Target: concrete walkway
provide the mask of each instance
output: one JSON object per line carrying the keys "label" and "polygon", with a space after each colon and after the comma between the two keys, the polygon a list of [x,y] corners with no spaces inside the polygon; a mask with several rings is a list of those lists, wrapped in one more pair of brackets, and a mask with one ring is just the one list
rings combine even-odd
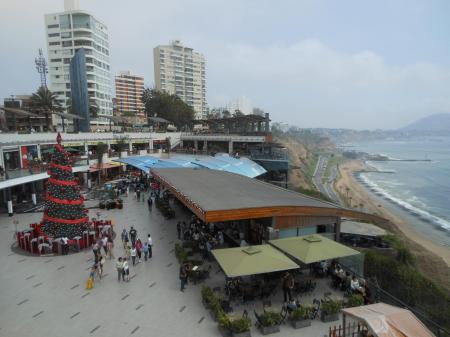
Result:
{"label": "concrete walkway", "polygon": [[[41,220],[41,213],[15,215],[12,219],[4,215],[0,215],[0,265],[2,269],[0,276],[0,336],[40,337],[105,336],[167,336],[200,337],[220,336],[217,327],[201,304],[200,285],[189,285],[185,293],[179,292],[178,265],[173,250],[176,237],[176,222],[188,216],[177,210],[177,219],[165,220],[155,208],[150,213],[146,202],[137,202],[130,196],[124,203],[124,210],[101,211],[101,219],[113,218],[118,236],[116,240],[114,253],[116,257],[123,255],[120,239],[120,233],[124,227],[128,229],[132,224],[138,231],[138,237],[145,240],[148,233],[152,234],[154,245],[152,261],[139,263],[135,267],[130,266],[131,282],[117,282],[117,274],[114,260],[107,260],[104,270],[104,278],[100,281],[96,280],[94,289],[88,291],[85,288],[93,256],[92,250],[66,256],[37,257],[18,254],[10,250],[14,232],[13,219],[20,221],[19,229],[27,228],[29,223]],[[327,332],[329,324],[324,324],[316,320],[311,328],[295,330],[288,326],[282,328],[280,336],[322,336]],[[218,267],[213,263],[213,279],[209,283],[223,286],[223,274],[217,273]],[[252,328],[253,336],[261,335],[256,329]],[[250,316],[254,322],[253,312],[249,310]]]}

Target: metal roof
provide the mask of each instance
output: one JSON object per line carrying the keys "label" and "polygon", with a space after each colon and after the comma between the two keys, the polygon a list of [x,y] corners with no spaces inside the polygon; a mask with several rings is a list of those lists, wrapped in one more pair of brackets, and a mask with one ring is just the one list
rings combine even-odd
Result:
{"label": "metal roof", "polygon": [[183,168],[173,169],[163,169],[153,168],[151,173],[156,175],[200,207],[204,211],[239,209],[267,207],[288,206],[338,208],[336,205],[318,200],[299,193],[282,188],[254,179],[250,179],[245,176],[223,171],[211,170],[204,170]]}
{"label": "metal roof", "polygon": [[118,159],[116,161],[128,164],[149,173],[150,168],[203,168],[222,171],[230,172],[252,178],[256,177],[266,172],[264,168],[258,164],[246,158],[236,158],[232,157],[227,154],[219,154],[215,156],[187,155],[182,155],[172,154],[170,158],[159,158],[155,156],[135,156]]}

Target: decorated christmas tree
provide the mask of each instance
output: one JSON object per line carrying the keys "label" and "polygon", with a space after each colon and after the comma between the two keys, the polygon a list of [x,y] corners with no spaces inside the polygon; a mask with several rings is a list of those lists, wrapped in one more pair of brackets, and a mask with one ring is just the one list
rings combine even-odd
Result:
{"label": "decorated christmas tree", "polygon": [[70,239],[76,236],[82,236],[82,232],[88,228],[88,220],[87,211],[84,207],[84,200],[80,193],[80,187],[73,174],[69,154],[61,144],[61,136],[58,132],[57,141],[48,170],[49,178],[47,183],[46,198],[42,223],[42,231],[51,237],[56,238],[66,236]]}

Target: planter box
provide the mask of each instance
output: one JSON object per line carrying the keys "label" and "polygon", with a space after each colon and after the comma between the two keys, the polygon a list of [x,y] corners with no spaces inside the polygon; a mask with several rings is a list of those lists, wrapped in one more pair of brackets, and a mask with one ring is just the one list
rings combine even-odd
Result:
{"label": "planter box", "polygon": [[244,332],[236,333],[232,332],[231,335],[231,336],[236,337],[251,337],[251,333],[250,331],[246,331]]}
{"label": "planter box", "polygon": [[292,325],[294,329],[299,329],[304,327],[311,326],[311,320],[309,319],[306,319],[302,320],[291,320],[291,325]]}
{"label": "planter box", "polygon": [[337,313],[335,314],[328,315],[322,314],[321,317],[322,322],[330,322],[339,320],[339,313]]}
{"label": "planter box", "polygon": [[231,337],[232,335],[230,330],[219,327],[218,328],[220,333],[222,337]]}
{"label": "planter box", "polygon": [[266,335],[275,333],[280,332],[280,328],[279,325],[275,325],[277,326],[267,326],[269,327],[264,326],[260,326],[258,327],[260,331],[263,335]]}

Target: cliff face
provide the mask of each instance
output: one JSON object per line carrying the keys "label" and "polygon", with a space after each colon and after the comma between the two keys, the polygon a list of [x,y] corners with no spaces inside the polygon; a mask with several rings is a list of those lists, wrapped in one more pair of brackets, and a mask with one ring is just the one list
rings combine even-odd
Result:
{"label": "cliff face", "polygon": [[304,145],[293,139],[288,137],[284,138],[278,139],[278,143],[279,142],[288,149],[290,157],[290,164],[291,168],[289,174],[289,186],[296,189],[300,187],[308,189],[312,188],[310,181],[310,179],[305,175],[308,170],[309,163],[311,160],[311,155]]}

